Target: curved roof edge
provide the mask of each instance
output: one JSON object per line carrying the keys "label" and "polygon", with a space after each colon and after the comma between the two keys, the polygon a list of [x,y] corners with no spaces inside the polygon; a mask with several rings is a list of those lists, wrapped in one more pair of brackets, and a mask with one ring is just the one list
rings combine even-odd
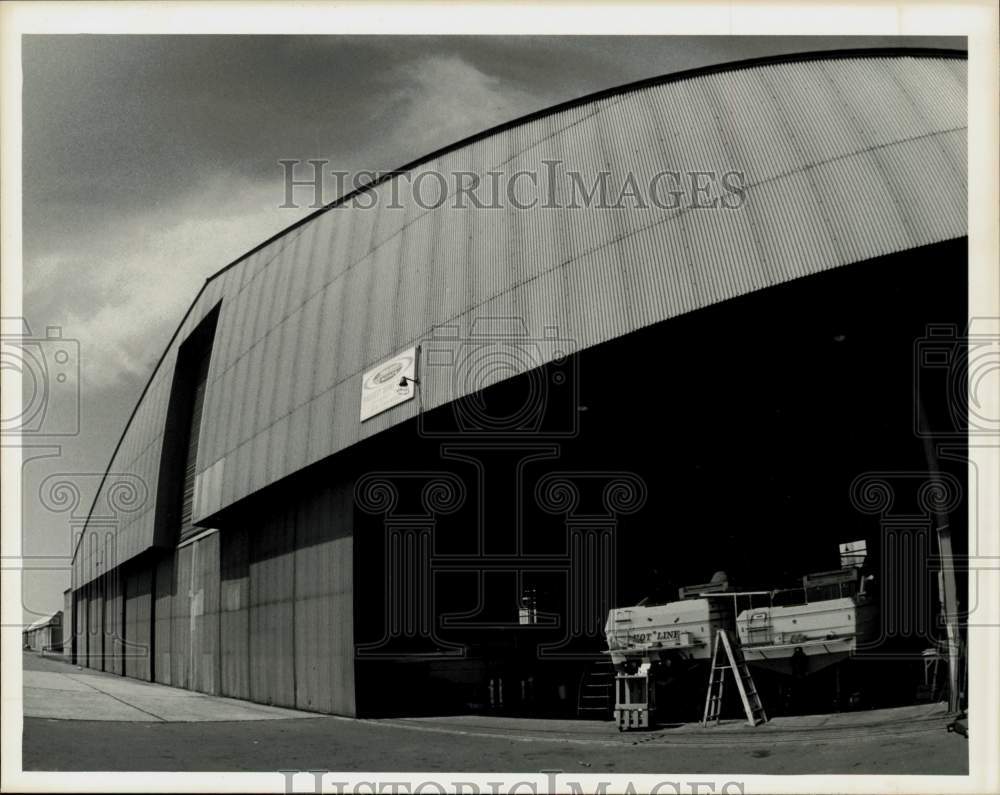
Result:
{"label": "curved roof edge", "polygon": [[563,111],[603,99],[658,85],[667,84],[709,75],[769,65],[850,58],[904,57],[948,58],[967,61],[967,51],[938,48],[901,48],[872,48],[825,50],[767,56],[719,63],[642,79],[590,93],[543,108],[490,127],[432,151],[397,168],[382,172],[376,178],[332,201],[279,231],[206,278],[206,282],[211,281],[253,254],[322,214],[381,184],[394,176],[408,172],[436,158],[502,132]]}
{"label": "curved roof edge", "polygon": [[[397,168],[380,173],[377,178],[337,198],[267,238],[206,278],[183,315],[152,370],[125,424],[94,497],[88,516],[88,523],[99,498],[116,455],[151,384],[182,328],[209,283],[254,254],[299,227],[399,174],[408,172],[436,158],[502,132],[550,115],[606,98],[654,86],[715,74],[770,65],[851,58],[907,57],[940,58],[968,60],[968,51],[959,49],[908,47],[890,47],[823,50],[788,53],[717,63],[643,79],[600,90],[552,105],[485,129],[432,151]],[[84,533],[81,533],[73,552],[73,561]]]}

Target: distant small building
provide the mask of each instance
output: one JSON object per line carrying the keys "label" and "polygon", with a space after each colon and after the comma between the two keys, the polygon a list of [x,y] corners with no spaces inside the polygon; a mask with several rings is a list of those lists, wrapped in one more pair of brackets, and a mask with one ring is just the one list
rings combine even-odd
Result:
{"label": "distant small building", "polygon": [[23,631],[23,647],[41,653],[48,652],[62,652],[63,638],[62,626],[63,620],[63,611],[58,611],[54,614],[41,618],[33,623]]}

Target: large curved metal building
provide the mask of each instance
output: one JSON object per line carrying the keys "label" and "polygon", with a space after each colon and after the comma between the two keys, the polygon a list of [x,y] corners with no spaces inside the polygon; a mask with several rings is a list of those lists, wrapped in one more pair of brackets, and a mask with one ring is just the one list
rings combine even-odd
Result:
{"label": "large curved metal building", "polygon": [[[346,715],[407,706],[407,692],[468,705],[496,703],[501,680],[550,686],[552,701],[574,702],[575,663],[593,652],[587,620],[569,617],[571,596],[550,599],[553,634],[526,658],[489,634],[491,625],[541,633],[546,622],[518,622],[517,599],[491,597],[509,575],[514,594],[532,593],[542,614],[546,598],[617,549],[611,578],[585,576],[600,605],[626,597],[635,563],[651,552],[643,539],[688,516],[679,479],[687,428],[678,415],[685,392],[699,404],[696,367],[720,368],[754,355],[756,325],[787,318],[789,346],[831,303],[842,299],[846,321],[887,299],[915,326],[937,319],[964,318],[966,211],[966,63],[962,52],[904,50],[827,52],[738,63],[657,78],[565,103],[458,142],[355,191],[255,248],[208,279],[178,327],[126,425],[73,558],[73,621],[76,660],[92,667],[219,694]],[[496,173],[508,184],[520,172],[519,190],[546,182],[542,200],[526,208],[512,198],[484,208],[458,198],[452,174],[482,185]],[[362,420],[364,378],[411,349],[381,380],[409,373],[386,409]],[[697,532],[705,549],[656,547],[669,559],[696,561],[712,547],[752,548],[715,526]],[[547,524],[579,550],[530,549],[506,530]],[[758,382],[748,370],[726,387],[734,404],[774,387],[766,365]],[[713,514],[736,493],[733,474],[715,473],[716,498],[691,509]],[[425,175],[448,191],[429,203],[407,190]],[[633,188],[660,184],[677,201],[643,201]],[[954,301],[935,315],[941,277],[955,278]],[[797,347],[773,373],[809,369]],[[579,187],[596,184],[614,201],[580,201]],[[838,442],[800,424],[816,451]],[[529,657],[552,665],[553,674],[524,675]],[[756,544],[762,568],[781,556],[769,543]],[[747,528],[783,524],[768,507]],[[740,449],[745,418],[733,420],[729,444]],[[829,527],[800,544],[826,544],[839,532]],[[613,453],[624,446],[642,463],[627,467]],[[869,394],[855,382],[838,406]],[[814,396],[820,413],[830,389],[821,385]],[[759,532],[781,548],[788,537]],[[432,585],[451,577],[442,597]]]}

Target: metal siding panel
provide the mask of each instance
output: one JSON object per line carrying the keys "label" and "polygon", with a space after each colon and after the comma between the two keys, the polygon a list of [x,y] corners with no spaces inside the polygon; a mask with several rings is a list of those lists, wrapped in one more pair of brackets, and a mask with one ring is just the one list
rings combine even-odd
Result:
{"label": "metal siding panel", "polygon": [[308,224],[313,231],[312,242],[308,253],[309,261],[307,279],[303,301],[309,300],[319,293],[332,276],[333,264],[331,260],[334,242],[334,236],[340,232],[339,214],[332,209]]}
{"label": "metal siding panel", "polygon": [[834,85],[827,79],[822,79],[822,73],[814,63],[799,63],[766,68],[768,80],[782,109],[783,116],[792,127],[792,135],[807,165],[821,163],[864,149],[864,145],[852,123],[843,114]]}
{"label": "metal siding panel", "polygon": [[341,309],[341,323],[338,337],[337,352],[338,382],[347,375],[360,372],[366,364],[364,360],[366,343],[364,337],[370,312],[369,291],[373,289],[371,264],[369,260],[352,267],[345,277],[345,294]]}
{"label": "metal siding panel", "polygon": [[249,388],[250,358],[244,355],[234,366],[230,382],[227,386],[230,403],[226,426],[226,442],[224,446],[227,454],[235,449],[244,440],[245,414],[251,412],[253,404],[249,402],[248,392]]}
{"label": "metal siding panel", "polygon": [[338,355],[342,333],[344,306],[347,299],[345,287],[347,280],[346,276],[337,279],[327,286],[322,294],[319,315],[320,320],[318,337],[319,343],[314,350],[314,363],[315,379],[314,396],[319,396],[332,389],[338,379],[340,371],[340,360]]}
{"label": "metal siding panel", "polygon": [[152,622],[152,592],[153,572],[147,563],[137,566],[131,567],[125,578],[125,616],[124,673],[128,676],[148,681],[150,677],[150,659],[153,627]]}
{"label": "metal siding panel", "polygon": [[275,392],[271,414],[274,420],[283,417],[291,412],[293,407],[292,398],[292,391],[295,375],[296,351],[301,344],[302,324],[302,312],[297,312],[287,318],[281,329],[280,343],[278,347],[278,360],[273,363],[272,373],[275,381]]}
{"label": "metal siding panel", "polygon": [[267,444],[265,460],[266,464],[266,482],[273,482],[281,478],[287,470],[285,464],[289,442],[289,433],[290,415],[285,415],[274,423],[265,433]]}
{"label": "metal siding panel", "polygon": [[810,176],[801,171],[754,187],[747,193],[757,207],[761,218],[760,235],[772,269],[778,276],[778,281],[786,281],[811,273],[817,273],[837,265],[837,241],[833,238],[817,201]]}
{"label": "metal siding panel", "polygon": [[293,598],[294,552],[293,541],[294,525],[282,516],[266,518],[260,527],[251,532],[249,570],[250,592],[250,696],[252,700],[275,705],[293,707],[295,703],[293,654],[294,647]]}
{"label": "metal siding panel", "polygon": [[303,306],[299,323],[299,335],[298,344],[294,352],[294,361],[292,395],[291,401],[293,410],[303,406],[313,397],[316,380],[317,360],[321,352],[327,349],[320,335],[320,324],[324,293],[319,292],[310,297]]}
{"label": "metal siding panel", "polygon": [[358,211],[346,204],[330,210],[331,222],[336,222],[336,228],[333,232],[331,239],[331,247],[327,255],[327,264],[325,269],[327,277],[327,282],[344,275],[352,263],[350,257],[350,248],[354,233],[355,220]]}
{"label": "metal siding panel", "polygon": [[386,357],[386,352],[395,350],[394,330],[399,280],[400,236],[394,236],[376,249],[370,258],[360,263],[356,268],[367,271],[366,294],[352,296],[363,305],[364,316],[357,320],[361,324],[350,329],[351,335],[358,334],[362,337],[358,342],[362,358],[361,369],[373,366]]}
{"label": "metal siding panel", "polygon": [[191,544],[192,552],[191,635],[190,688],[209,694],[219,694],[219,604],[220,588],[219,533],[214,533]]}
{"label": "metal siding panel", "polygon": [[878,154],[880,164],[894,190],[906,226],[910,233],[909,244],[913,246],[924,245],[964,234],[967,227],[965,190],[953,180],[942,179],[941,175],[951,170],[951,165],[936,136],[908,141],[881,149]]}
{"label": "metal siding panel", "polygon": [[952,189],[961,193],[963,204],[967,209],[967,197],[968,185],[965,177],[968,166],[967,139],[967,130],[963,129],[941,134],[937,138],[938,144],[942,147],[954,169],[955,178],[951,181]]}
{"label": "metal siding panel", "polygon": [[823,204],[829,209],[835,235],[840,242],[847,262],[855,262],[901,250],[907,247],[908,234],[898,213],[895,202],[880,172],[878,164],[871,152],[862,152],[856,156],[832,161],[812,169]]}
{"label": "metal siding panel", "polygon": [[74,662],[79,666],[88,666],[88,633],[89,603],[87,585],[82,588],[74,591],[75,608],[74,613],[74,619],[76,630],[76,654]]}
{"label": "metal siding panel", "polygon": [[835,86],[838,104],[855,127],[867,147],[881,147],[901,139],[926,135],[932,130],[925,117],[921,115],[894,77],[886,59],[855,59],[824,63],[822,71]]}
{"label": "metal siding panel", "polygon": [[624,263],[625,278],[632,284],[632,309],[638,326],[648,325],[666,317],[675,316],[694,308],[694,297],[691,287],[690,266],[686,259],[685,242],[679,220],[675,218],[636,233],[621,241],[621,257]]}
{"label": "metal siding panel", "polygon": [[281,351],[284,325],[271,329],[264,339],[262,357],[259,371],[252,371],[259,383],[256,410],[254,417],[253,433],[257,434],[269,426],[276,419],[275,406],[275,392],[280,369],[279,359]]}
{"label": "metal siding panel", "polygon": [[250,698],[249,603],[249,540],[247,527],[242,525],[220,532],[220,584],[221,592],[220,615],[220,694],[226,696],[244,699]]}
{"label": "metal siding panel", "polygon": [[90,592],[88,598],[88,651],[86,667],[96,670],[101,670],[103,666],[103,638],[104,632],[103,619],[105,611],[103,595],[101,589],[102,584],[101,580],[93,580],[90,585]]}
{"label": "metal siding panel", "polygon": [[169,685],[174,683],[172,676],[172,654],[173,596],[176,589],[174,575],[174,552],[157,559],[154,587],[154,645],[155,661],[154,676],[156,682]]}
{"label": "metal siding panel", "polygon": [[304,499],[296,515],[297,529],[295,564],[295,628],[296,704],[299,708],[351,716],[355,716],[354,681],[353,606],[353,490],[350,482],[324,488]]}
{"label": "metal siding panel", "polygon": [[117,570],[106,576],[104,633],[104,671],[120,675],[124,674],[123,646],[122,642],[124,631],[122,621],[124,605],[123,592],[123,581]]}
{"label": "metal siding panel", "polygon": [[287,471],[292,472],[297,471],[310,463],[308,458],[311,429],[310,423],[311,415],[311,408],[309,403],[295,410],[288,419],[285,466]]}
{"label": "metal siding panel", "polygon": [[966,88],[964,82],[956,80],[954,74],[941,68],[937,63],[912,58],[886,60],[885,66],[921,116],[927,120],[929,128],[935,131],[942,132],[966,126]]}
{"label": "metal siding panel", "polygon": [[264,430],[252,439],[249,446],[250,484],[250,492],[257,492],[267,484],[267,469],[268,463],[267,452],[269,444],[269,430]]}
{"label": "metal siding panel", "polygon": [[174,556],[174,578],[175,584],[171,608],[170,659],[170,684],[176,687],[192,688],[191,669],[191,632],[192,620],[191,611],[193,545],[189,544],[177,549]]}
{"label": "metal siding panel", "polygon": [[309,294],[308,290],[311,270],[314,264],[314,251],[317,233],[317,224],[309,223],[298,229],[293,255],[288,266],[290,271],[287,296],[284,315],[288,316],[299,310],[308,298]]}
{"label": "metal siding panel", "polygon": [[321,393],[309,404],[309,424],[310,432],[308,441],[307,462],[314,462],[323,458],[331,448],[342,443],[341,440],[334,441],[334,415],[335,393],[332,387]]}
{"label": "metal siding panel", "polygon": [[429,302],[433,300],[429,290],[434,266],[433,257],[433,220],[430,214],[422,213],[419,218],[408,224],[402,234],[399,300],[397,307],[397,338],[394,345],[397,350],[404,348],[412,341],[422,336],[425,330],[423,323]]}

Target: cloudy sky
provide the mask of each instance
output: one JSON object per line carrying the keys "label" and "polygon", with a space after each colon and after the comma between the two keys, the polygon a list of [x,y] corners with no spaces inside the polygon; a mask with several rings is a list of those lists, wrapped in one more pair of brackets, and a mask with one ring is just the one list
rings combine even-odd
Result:
{"label": "cloudy sky", "polygon": [[[80,345],[80,433],[74,437],[38,439],[58,445],[51,456],[26,462],[24,473],[24,555],[45,556],[25,578],[25,619],[60,608],[68,582],[69,514],[47,510],[38,499],[41,481],[54,473],[69,473],[81,486],[83,510],[155,362],[204,278],[309,211],[285,209],[281,159],[320,158],[345,171],[390,169],[488,126],[600,89],[677,70],[773,53],[861,46],[940,46],[964,50],[964,40],[940,38],[524,37],[82,36],[23,37],[23,174],[24,316],[36,337],[55,325]],[[65,418],[48,416],[46,421],[65,424]]]}

